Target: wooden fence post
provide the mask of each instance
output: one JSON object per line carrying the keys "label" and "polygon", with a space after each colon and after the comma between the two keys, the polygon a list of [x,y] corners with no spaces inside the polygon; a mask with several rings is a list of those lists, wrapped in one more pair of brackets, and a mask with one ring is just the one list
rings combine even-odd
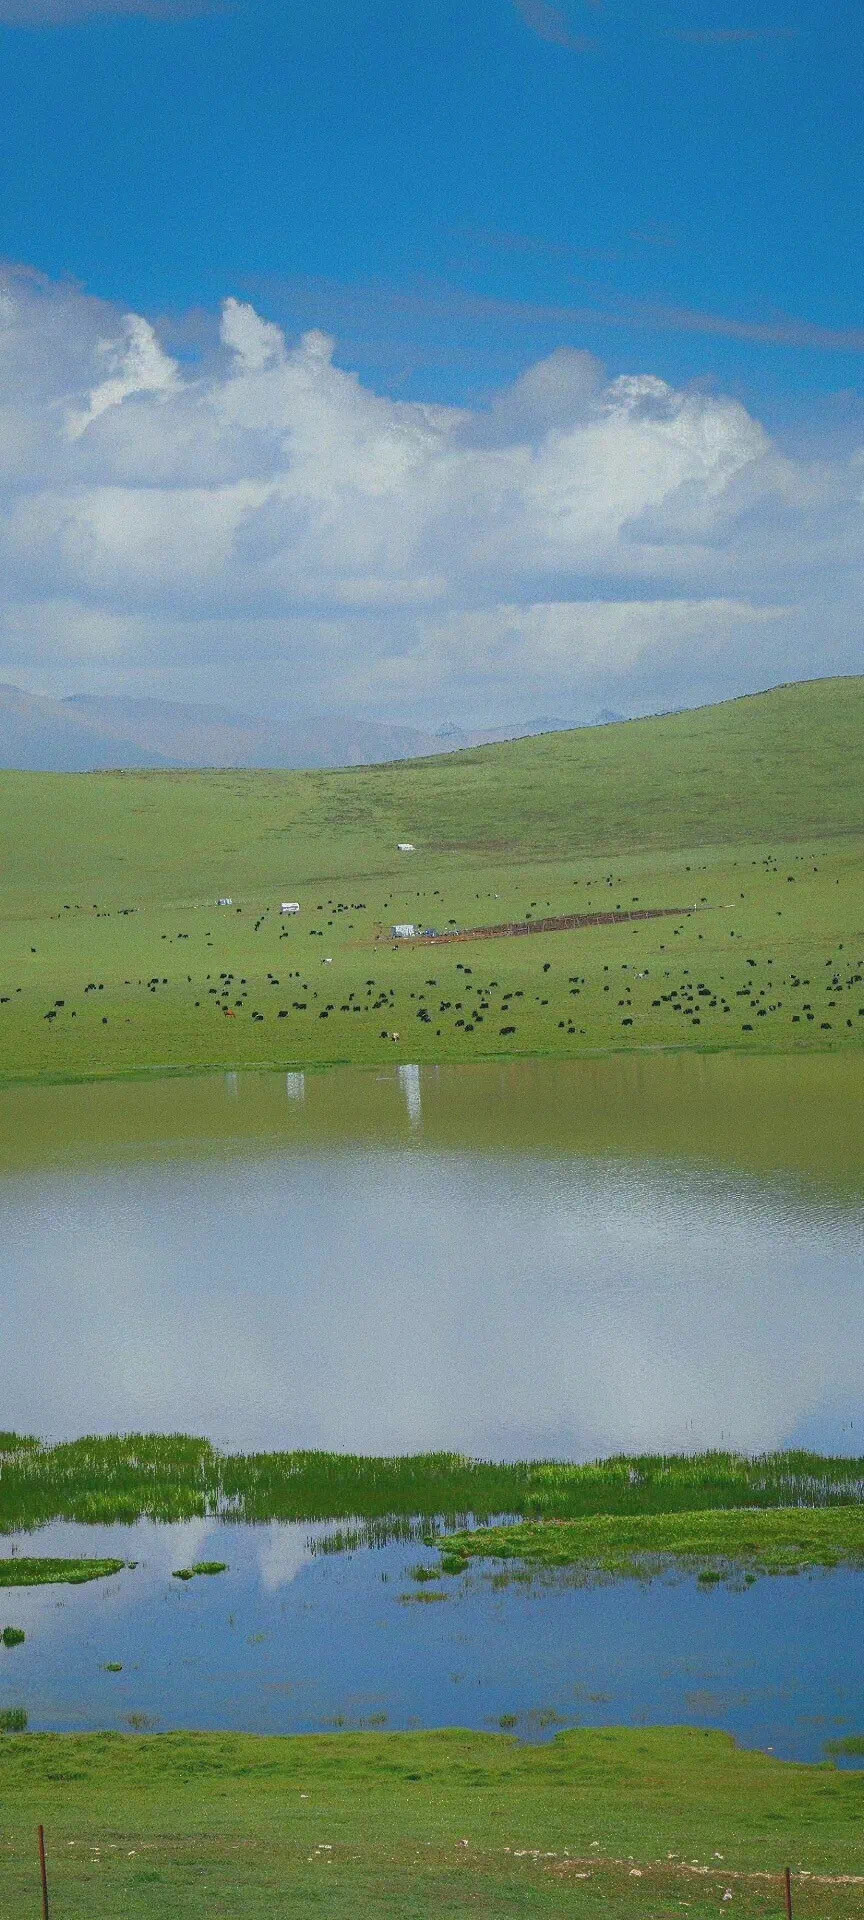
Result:
{"label": "wooden fence post", "polygon": [[784,1872],[785,1902],[786,1916],[786,1920],[793,1920],[792,1894],[791,1887],[791,1873],[788,1865]]}
{"label": "wooden fence post", "polygon": [[38,1836],[41,1882],[42,1900],[42,1910],[43,1920],[49,1920],[49,1906],[44,1831],[41,1823],[38,1828]]}

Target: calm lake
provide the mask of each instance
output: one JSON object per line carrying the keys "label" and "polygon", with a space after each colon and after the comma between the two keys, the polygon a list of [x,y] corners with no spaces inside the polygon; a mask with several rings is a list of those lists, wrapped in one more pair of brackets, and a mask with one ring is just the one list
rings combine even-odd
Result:
{"label": "calm lake", "polygon": [[[186,1429],[232,1448],[317,1446],[368,1452],[446,1447],[501,1457],[797,1444],[864,1453],[864,1059],[671,1058],[202,1078],[0,1092],[1,1425],[57,1438],[93,1431]],[[581,1588],[563,1579],[501,1585],[483,1568],[443,1584],[444,1601],[420,1603],[408,1569],[429,1553],[404,1543],[337,1556],[320,1552],[320,1527],[230,1528],[204,1523],[193,1528],[49,1529],[27,1541],[28,1552],[101,1552],[137,1559],[141,1565],[95,1587],[7,1593],[3,1613],[32,1637],[0,1660],[0,1705],[24,1704],[36,1726],[189,1725],[289,1730],[338,1724],[498,1725],[502,1714],[533,1738],[563,1723],[667,1720],[726,1726],[748,1743],[815,1758],[834,1732],[864,1731],[864,1576],[849,1572],[764,1580],[744,1592],[700,1590],[693,1578]],[[170,1573],[198,1556],[228,1560],[228,1574],[181,1584]]]}
{"label": "calm lake", "polygon": [[94,1431],[185,1429],[232,1448],[314,1446],[372,1452],[446,1447],[499,1457],[801,1443],[864,1452],[864,1206],[864,1057],[768,1061],[722,1057],[648,1060],[282,1075],[8,1090],[0,1093],[0,1272],[4,1305],[0,1377],[2,1424],[56,1438]]}

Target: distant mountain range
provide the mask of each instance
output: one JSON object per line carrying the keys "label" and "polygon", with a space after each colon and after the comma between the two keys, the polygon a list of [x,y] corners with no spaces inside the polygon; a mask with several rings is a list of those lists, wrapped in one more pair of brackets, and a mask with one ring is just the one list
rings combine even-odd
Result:
{"label": "distant mountain range", "polygon": [[[568,723],[548,718],[486,730],[464,730],[451,722],[434,732],[334,715],[296,716],[280,711],[265,719],[217,706],[108,695],[79,695],[57,700],[28,693],[10,684],[0,684],[0,768],[40,771],[69,772],[125,768],[325,768],[371,764],[435,754],[556,729]],[[621,718],[604,709],[602,721]]]}

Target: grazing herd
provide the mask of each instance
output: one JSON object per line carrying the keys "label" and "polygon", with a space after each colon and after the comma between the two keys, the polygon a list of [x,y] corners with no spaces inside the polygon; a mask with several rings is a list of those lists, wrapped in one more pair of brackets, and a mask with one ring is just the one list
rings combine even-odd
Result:
{"label": "grazing herd", "polygon": [[[632,1047],[830,1048],[864,1040],[864,956],[847,935],[864,917],[837,888],[858,882],[800,853],[748,862],[749,874],[679,862],[655,905],[650,876],[610,872],[588,879],[544,871],[546,888],[505,893],[506,872],[481,888],[432,886],[410,893],[365,882],[363,899],[307,894],[298,914],[284,914],[281,899],[255,903],[227,895],[183,908],[67,903],[17,932],[8,921],[0,931],[0,1039],[4,1069],[83,1073],[135,1066],[374,1060],[396,1049],[407,1059],[455,1059],[496,1054],[580,1054]],[[842,937],[819,940],[793,903],[813,903],[806,884],[833,890]],[[393,909],[411,926],[433,920],[450,938],[392,940]],[[492,931],[498,901],[512,909],[513,934],[532,928],[532,939]],[[583,914],[558,912],[577,887],[592,910]],[[602,889],[609,908],[591,905]]]}

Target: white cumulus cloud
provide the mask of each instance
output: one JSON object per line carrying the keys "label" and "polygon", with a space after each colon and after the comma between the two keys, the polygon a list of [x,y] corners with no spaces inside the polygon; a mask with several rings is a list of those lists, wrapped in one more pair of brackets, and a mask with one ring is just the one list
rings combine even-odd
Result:
{"label": "white cumulus cloud", "polygon": [[541,710],[575,718],[608,701],[629,711],[714,696],[796,675],[857,668],[864,531],[861,454],[803,460],[781,450],[740,402],[721,393],[673,388],[645,369],[613,380],[590,354],[563,346],[477,409],[407,402],[373,392],[340,364],[334,340],[313,331],[294,341],[244,301],[225,299],[218,332],[191,360],[173,358],[153,323],[21,270],[0,273],[0,675],[58,693],[81,688],[202,693],[260,706],[276,698],[319,709],[344,706],[425,723],[458,710],[475,723],[531,717]]}
{"label": "white cumulus cloud", "polygon": [[119,406],[125,399],[138,394],[168,394],[177,383],[177,366],[163,351],[153,328],[143,317],[126,314],[121,322],[122,342],[110,339],[98,341],[96,351],[104,357],[107,376],[90,390],[87,407],[82,411],[71,411],[67,419],[67,429],[72,437],[79,437],[92,421],[109,408]]}

